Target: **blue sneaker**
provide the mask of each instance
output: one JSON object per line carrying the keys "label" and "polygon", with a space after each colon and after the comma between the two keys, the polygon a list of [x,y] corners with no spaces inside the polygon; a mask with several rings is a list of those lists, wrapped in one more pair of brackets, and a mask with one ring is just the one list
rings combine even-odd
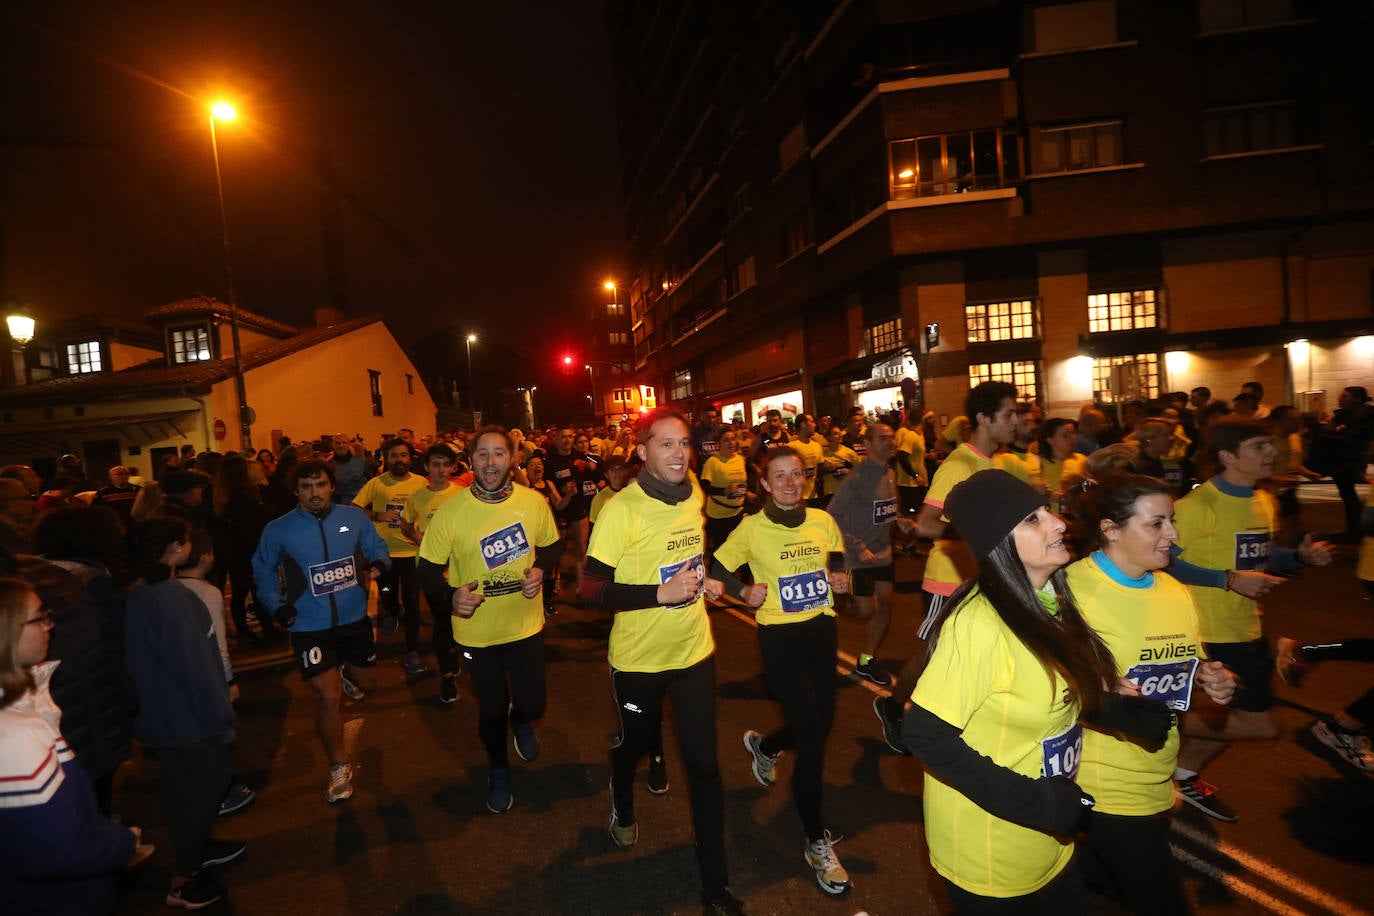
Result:
{"label": "blue sneaker", "polygon": [[399,616],[386,613],[379,614],[380,620],[380,629],[382,636],[389,637],[396,633],[399,627],[400,621]]}
{"label": "blue sneaker", "polygon": [[217,816],[229,816],[251,805],[255,799],[255,792],[244,784],[236,781],[229,789],[221,801]]}
{"label": "blue sneaker", "polygon": [[540,752],[540,743],[530,724],[524,723],[512,725],[514,747],[517,754],[523,761],[529,762],[535,760]]}
{"label": "blue sneaker", "polygon": [[489,779],[489,791],[486,802],[486,807],[493,813],[502,813],[510,809],[513,804],[513,798],[509,786],[509,770],[504,768],[492,769]]}

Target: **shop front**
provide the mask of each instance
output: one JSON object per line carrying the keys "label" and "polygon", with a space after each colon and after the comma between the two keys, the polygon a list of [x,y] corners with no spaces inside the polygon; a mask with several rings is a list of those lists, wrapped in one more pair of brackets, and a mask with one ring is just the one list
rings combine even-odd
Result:
{"label": "shop front", "polygon": [[723,424],[739,423],[747,427],[753,427],[761,423],[769,410],[777,408],[785,421],[790,421],[805,410],[805,394],[800,386],[801,370],[794,370],[787,373],[747,385],[712,393],[706,399],[718,407]]}
{"label": "shop front", "polygon": [[843,403],[833,406],[834,415],[838,415],[854,405],[862,407],[867,415],[879,415],[895,410],[902,410],[905,405],[901,387],[904,378],[919,383],[920,377],[914,354],[910,348],[904,347],[875,357],[865,357],[849,361],[825,375],[825,381],[838,388]]}

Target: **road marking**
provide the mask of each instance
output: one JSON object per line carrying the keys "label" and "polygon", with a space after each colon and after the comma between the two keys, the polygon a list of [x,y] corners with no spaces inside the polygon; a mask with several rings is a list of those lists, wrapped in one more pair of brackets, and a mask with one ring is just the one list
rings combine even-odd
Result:
{"label": "road marking", "polygon": [[1262,859],[1247,853],[1231,844],[1209,835],[1175,819],[1171,821],[1171,828],[1173,832],[1229,858],[1246,870],[1253,872],[1274,884],[1342,916],[1357,916],[1368,912],[1333,896],[1274,865]]}
{"label": "road marking", "polygon": [[1284,916],[1304,916],[1302,911],[1294,908],[1248,883],[1228,874],[1221,869],[1170,843],[1170,849],[1175,859],[1203,874],[1225,887],[1246,897],[1275,913]]}
{"label": "road marking", "polygon": [[[836,671],[848,677],[853,681],[876,695],[885,696],[890,695],[887,691],[865,679],[853,674],[853,670],[857,665],[857,658],[842,651],[836,651],[837,658],[848,666],[837,664]],[[755,618],[727,605],[720,605],[718,609],[757,629],[758,625]]]}

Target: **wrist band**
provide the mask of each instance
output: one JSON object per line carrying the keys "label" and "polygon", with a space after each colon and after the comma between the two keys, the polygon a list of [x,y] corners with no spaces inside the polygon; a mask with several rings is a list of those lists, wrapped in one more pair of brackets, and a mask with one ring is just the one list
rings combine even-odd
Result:
{"label": "wrist band", "polygon": [[1236,572],[1233,570],[1228,570],[1226,574],[1225,589],[1229,591],[1233,590],[1233,584],[1235,580]]}

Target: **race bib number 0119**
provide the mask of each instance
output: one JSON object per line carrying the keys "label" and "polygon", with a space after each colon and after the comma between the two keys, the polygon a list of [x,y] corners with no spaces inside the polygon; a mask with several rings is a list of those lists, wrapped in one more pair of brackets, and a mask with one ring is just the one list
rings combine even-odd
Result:
{"label": "race bib number 0119", "polygon": [[1249,532],[1237,532],[1235,536],[1235,556],[1234,569],[1239,570],[1257,570],[1264,569],[1267,565],[1270,537],[1269,533]]}
{"label": "race bib number 0119", "polygon": [[1059,735],[1042,740],[1043,774],[1047,777],[1064,776],[1071,779],[1075,777],[1081,759],[1082,743],[1082,726],[1076,723]]}
{"label": "race bib number 0119", "polygon": [[832,603],[828,580],[823,570],[813,570],[806,572],[780,577],[778,581],[778,591],[781,603],[781,608],[784,613],[801,613],[829,607]]}
{"label": "race bib number 0119", "polygon": [[1142,697],[1163,702],[1173,710],[1181,712],[1189,710],[1193,680],[1199,661],[1196,657],[1175,662],[1135,665],[1127,671],[1125,677],[1139,687]]}
{"label": "race bib number 0119", "polygon": [[319,598],[357,585],[355,560],[352,556],[309,566],[308,570],[312,597]]}
{"label": "race bib number 0119", "polygon": [[[660,584],[664,584],[682,569],[687,568],[693,568],[699,575],[704,577],[704,559],[702,554],[696,554],[677,562],[664,566],[658,567]],[[668,606],[668,609],[678,609],[688,606],[686,603]]]}
{"label": "race bib number 0119", "polygon": [[529,554],[530,548],[529,542],[521,523],[516,523],[480,538],[479,545],[487,570],[494,570]]}

